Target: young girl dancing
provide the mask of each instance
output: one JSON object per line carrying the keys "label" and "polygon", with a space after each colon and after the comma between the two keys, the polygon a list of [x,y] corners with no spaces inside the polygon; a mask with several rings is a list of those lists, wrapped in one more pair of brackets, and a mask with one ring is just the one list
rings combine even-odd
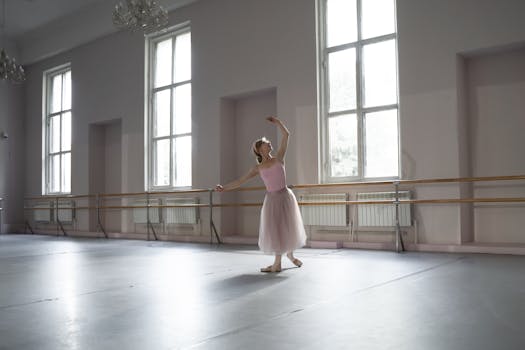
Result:
{"label": "young girl dancing", "polygon": [[248,173],[240,178],[225,185],[217,185],[215,190],[221,192],[235,189],[248,180],[259,174],[264,182],[267,192],[262,206],[260,218],[259,239],[258,243],[261,250],[266,253],[275,255],[274,264],[261,268],[261,272],[281,272],[281,258],[284,253],[295,266],[301,267],[303,263],[292,254],[294,250],[305,245],[306,236],[301,215],[297,201],[292,191],[286,187],[286,179],[284,161],[290,133],[282,121],[275,117],[267,117],[268,121],[274,124],[281,130],[282,138],[276,156],[271,155],[272,146],[269,140],[263,137],[253,143],[253,150],[258,164],[251,168]]}

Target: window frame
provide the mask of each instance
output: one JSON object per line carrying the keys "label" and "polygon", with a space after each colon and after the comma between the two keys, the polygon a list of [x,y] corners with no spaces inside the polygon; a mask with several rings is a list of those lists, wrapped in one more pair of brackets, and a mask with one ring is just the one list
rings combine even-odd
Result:
{"label": "window frame", "polygon": [[[72,154],[72,142],[68,151],[62,151],[63,128],[63,114],[70,113],[71,121],[71,134],[73,127],[72,74],[71,63],[66,63],[43,72],[43,92],[42,147],[43,154],[42,155],[43,164],[42,171],[42,195],[52,195],[71,194],[72,190],[72,163],[73,159]],[[64,86],[62,77],[61,93],[62,95],[61,102],[61,107],[59,111],[51,112],[53,87],[52,86],[54,77],[66,74],[68,71],[71,75],[71,100],[69,109],[63,109],[63,102]],[[60,128],[59,137],[60,143],[58,152],[51,152],[50,141],[50,122],[52,117],[60,116]],[[51,173],[50,164],[52,157],[59,155],[59,191],[51,191]],[[69,172],[70,176],[69,182],[70,186],[69,191],[64,191],[62,187],[62,171],[63,173],[62,155],[70,153],[70,168]]]}
{"label": "window frame", "polygon": [[[327,47],[327,0],[316,0],[318,40],[317,59],[318,98],[319,132],[318,137],[320,141],[318,175],[321,182],[326,183],[361,181],[375,181],[399,179],[401,172],[401,137],[399,107],[399,80],[397,15],[394,19],[395,29],[394,33],[362,39],[362,2],[368,0],[356,0],[357,12],[357,40],[352,42]],[[368,113],[384,111],[393,109],[397,110],[398,175],[383,177],[365,177],[366,148],[365,121],[365,115]],[[364,107],[363,101],[364,89],[363,50],[366,45],[388,41],[394,39],[395,49],[396,87],[396,103],[392,104],[369,107]],[[357,176],[331,176],[331,163],[329,130],[328,126],[330,118],[348,114],[355,114],[357,119],[357,139],[358,155]],[[328,59],[330,53],[338,52],[355,47],[356,63],[355,71],[356,77],[356,108],[348,109],[329,113],[329,66]],[[398,3],[394,0],[394,12]]]}
{"label": "window frame", "polygon": [[[175,160],[173,156],[174,148],[174,143],[177,138],[185,137],[189,136],[193,147],[193,130],[187,133],[172,135],[174,118],[173,115],[173,91],[177,87],[189,84],[192,92],[193,82],[193,74],[190,75],[190,79],[158,87],[154,87],[156,57],[155,52],[155,44],[172,37],[174,43],[177,36],[192,32],[189,20],[188,21],[165,29],[158,32],[146,35],[145,40],[146,63],[145,82],[145,129],[145,191],[158,191],[178,189],[191,189],[193,182],[188,186],[175,186],[174,182]],[[154,115],[155,101],[154,99],[155,93],[170,89],[170,133],[165,136],[154,137],[153,129],[154,127]],[[155,141],[163,140],[165,139],[170,140],[170,157],[169,184],[155,186],[156,167],[155,166],[156,158]],[[172,57],[175,56],[176,45],[172,45]],[[175,64],[175,60],[172,58],[172,76]],[[193,108],[191,108],[191,114],[193,114]],[[190,165],[193,172],[193,164]]]}

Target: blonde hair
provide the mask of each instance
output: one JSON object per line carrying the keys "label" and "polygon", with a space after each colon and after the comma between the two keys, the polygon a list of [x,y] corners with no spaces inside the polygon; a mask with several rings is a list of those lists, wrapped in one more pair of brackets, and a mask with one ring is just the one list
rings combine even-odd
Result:
{"label": "blonde hair", "polygon": [[259,148],[261,147],[263,143],[267,143],[271,142],[265,137],[262,137],[262,138],[255,141],[252,146],[252,150],[256,157],[256,160],[258,164],[262,163],[262,156],[259,152]]}

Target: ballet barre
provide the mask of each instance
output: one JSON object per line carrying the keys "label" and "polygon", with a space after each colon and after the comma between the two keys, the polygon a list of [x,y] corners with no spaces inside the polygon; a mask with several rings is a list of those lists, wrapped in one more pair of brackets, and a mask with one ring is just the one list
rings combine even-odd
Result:
{"label": "ballet barre", "polygon": [[[80,206],[73,208],[77,210],[95,210],[97,219],[97,229],[102,231],[107,239],[108,235],[101,221],[101,212],[109,210],[127,210],[141,208],[146,209],[147,217],[146,221],[148,240],[150,240],[150,231],[156,241],[158,238],[150,219],[150,209],[179,208],[209,208],[209,219],[210,243],[213,243],[214,236],[218,244],[222,243],[221,237],[217,230],[213,220],[213,208],[242,207],[255,207],[262,206],[261,202],[241,203],[216,203],[213,197],[215,189],[190,189],[186,190],[135,192],[123,193],[108,193],[25,197],[26,201],[41,200],[47,200],[54,201],[54,206],[46,207],[37,207],[25,206],[24,210],[28,211],[56,209],[57,233],[60,229],[63,234],[68,235],[58,219],[58,210],[72,208],[59,206],[59,200],[70,199],[83,199],[94,200],[94,205]],[[425,184],[464,183],[525,180],[525,175],[513,175],[509,176],[469,177],[379,181],[338,183],[316,184],[300,184],[288,186],[294,190],[302,190],[334,188],[386,186],[394,186],[395,198],[391,200],[353,200],[320,202],[312,201],[298,201],[299,206],[354,205],[368,205],[372,204],[387,205],[395,205],[395,235],[396,239],[395,246],[397,252],[405,251],[399,221],[399,206],[403,204],[451,204],[474,203],[525,203],[525,197],[494,197],[472,198],[447,198],[399,199],[400,186],[414,186]],[[150,199],[168,195],[199,194],[208,193],[208,203],[164,205],[149,204]],[[121,199],[139,196],[145,197],[147,205],[103,205],[102,200],[116,198]],[[250,191],[265,191],[263,186],[237,188],[233,191],[245,192]],[[0,229],[1,223],[2,200],[0,197]],[[27,219],[25,225],[29,225]]]}

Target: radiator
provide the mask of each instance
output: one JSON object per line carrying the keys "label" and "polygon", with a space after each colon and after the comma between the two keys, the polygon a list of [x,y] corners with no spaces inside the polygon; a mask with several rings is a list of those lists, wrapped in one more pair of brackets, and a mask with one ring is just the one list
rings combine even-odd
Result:
{"label": "radiator", "polygon": [[[133,208],[133,222],[136,224],[147,224],[148,215],[147,212],[148,208]],[[149,208],[149,222],[153,224],[157,224],[161,222],[160,212],[159,208]],[[134,202],[134,206],[140,206],[145,207],[147,204],[147,200],[138,200]],[[156,199],[154,200],[150,200],[149,203],[151,205],[160,205],[160,200]]]}
{"label": "radiator", "polygon": [[[168,224],[197,224],[199,219],[199,207],[176,207],[174,208],[166,208],[165,223]],[[173,198],[171,199],[166,199],[166,206],[178,205],[199,204],[199,198]]]}
{"label": "radiator", "polygon": [[59,201],[58,204],[58,218],[60,222],[65,223],[72,223],[75,217],[75,202],[73,201]]}
{"label": "radiator", "polygon": [[53,207],[53,202],[39,202],[34,204],[33,217],[34,221],[38,223],[49,223],[53,221],[53,215],[52,217],[53,212],[51,208]]}
{"label": "radiator", "polygon": [[[319,226],[348,226],[348,205],[301,205],[301,211],[304,225]],[[346,201],[348,197],[347,194],[308,194],[300,196],[300,202],[323,202],[342,201]]]}
{"label": "radiator", "polygon": [[[363,227],[391,227],[396,226],[396,212],[395,205],[381,204],[366,204],[362,205],[357,205],[358,219],[358,226]],[[370,193],[357,193],[357,200],[366,201],[386,200],[391,201],[395,200],[396,192],[372,192]],[[411,226],[411,208],[410,204],[399,204],[399,222],[400,226],[407,227]],[[410,199],[411,195],[409,191],[399,191],[399,200]]]}

